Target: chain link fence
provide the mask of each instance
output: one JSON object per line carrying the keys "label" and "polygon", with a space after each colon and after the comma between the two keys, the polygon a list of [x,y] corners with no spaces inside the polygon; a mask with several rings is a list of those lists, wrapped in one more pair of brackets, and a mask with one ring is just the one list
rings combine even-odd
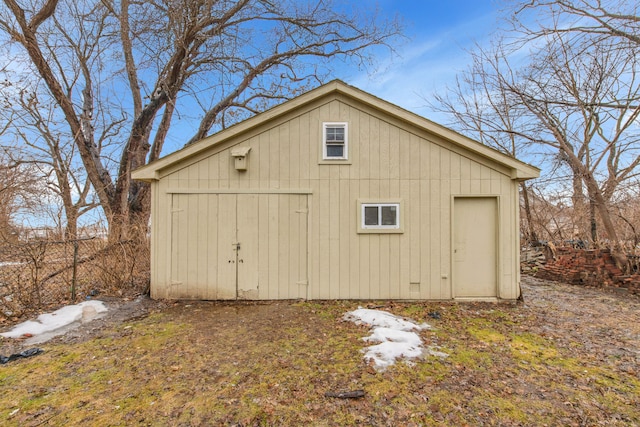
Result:
{"label": "chain link fence", "polygon": [[0,317],[9,318],[19,318],[27,314],[68,303],[75,303],[83,299],[100,294],[127,296],[148,292],[149,280],[149,241],[125,241],[113,243],[101,238],[84,238],[73,240],[34,239],[27,241],[0,241]]}

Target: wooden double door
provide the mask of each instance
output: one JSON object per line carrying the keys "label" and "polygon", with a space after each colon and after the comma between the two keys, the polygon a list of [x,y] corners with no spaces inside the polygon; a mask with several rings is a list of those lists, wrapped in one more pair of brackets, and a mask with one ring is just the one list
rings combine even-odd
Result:
{"label": "wooden double door", "polygon": [[216,300],[250,299],[284,299],[307,298],[307,220],[308,214],[306,194],[173,194],[172,203],[170,271],[171,297]]}

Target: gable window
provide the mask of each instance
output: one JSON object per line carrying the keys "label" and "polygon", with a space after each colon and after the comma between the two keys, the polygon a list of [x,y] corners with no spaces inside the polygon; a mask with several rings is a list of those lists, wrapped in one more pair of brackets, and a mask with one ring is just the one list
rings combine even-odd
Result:
{"label": "gable window", "polygon": [[359,233],[402,233],[401,222],[401,205],[400,201],[392,200],[381,202],[367,201],[359,200]]}
{"label": "gable window", "polygon": [[323,123],[323,160],[344,160],[348,159],[348,140],[347,123],[341,122],[339,123]]}

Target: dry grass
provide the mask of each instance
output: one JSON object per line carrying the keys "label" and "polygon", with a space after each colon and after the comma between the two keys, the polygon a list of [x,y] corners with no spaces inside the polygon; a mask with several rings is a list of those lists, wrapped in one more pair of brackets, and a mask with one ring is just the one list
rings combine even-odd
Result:
{"label": "dry grass", "polygon": [[[363,338],[368,330],[340,320],[343,313],[358,306],[353,302],[244,304],[176,303],[141,320],[112,325],[86,341],[74,344],[59,342],[45,346],[45,354],[0,367],[0,424],[22,426],[51,425],[154,425],[316,426],[529,425],[640,425],[640,384],[637,367],[640,354],[640,300],[601,292],[536,281],[525,289],[525,304],[384,303],[387,310],[432,324],[438,329],[421,333],[426,343],[440,345],[451,357],[443,360],[430,356],[411,365],[401,363],[381,374],[362,361]],[[324,392],[363,389],[367,395],[363,399],[345,400],[325,397]],[[440,320],[428,316],[437,310]]]}

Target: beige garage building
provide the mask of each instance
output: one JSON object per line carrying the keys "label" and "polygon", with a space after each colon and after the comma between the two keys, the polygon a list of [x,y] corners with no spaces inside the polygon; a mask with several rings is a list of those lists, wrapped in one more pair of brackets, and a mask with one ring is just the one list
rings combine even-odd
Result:
{"label": "beige garage building", "polygon": [[135,171],[134,179],[149,181],[152,187],[152,256],[151,289],[153,298],[200,299],[516,299],[519,295],[519,208],[518,181],[538,177],[539,170],[344,83],[335,80]]}

